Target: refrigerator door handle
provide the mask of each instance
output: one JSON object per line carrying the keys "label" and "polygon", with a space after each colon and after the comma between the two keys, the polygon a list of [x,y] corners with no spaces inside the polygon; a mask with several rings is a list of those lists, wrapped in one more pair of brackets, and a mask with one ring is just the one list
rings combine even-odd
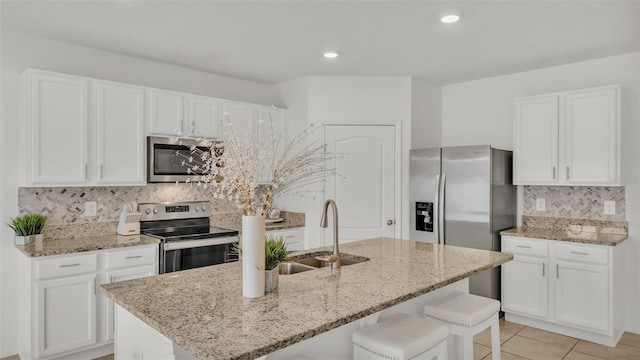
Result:
{"label": "refrigerator door handle", "polygon": [[444,209],[446,200],[445,199],[446,173],[442,173],[440,177],[439,187],[438,192],[438,201],[439,199],[438,207],[439,205],[438,212],[438,237],[439,235],[438,242],[440,244],[445,244],[445,213]]}
{"label": "refrigerator door handle", "polygon": [[441,177],[440,174],[436,174],[435,189],[435,196],[433,208],[434,216],[433,220],[436,243],[440,244],[440,235],[439,220],[440,216],[439,207],[440,202],[439,193]]}

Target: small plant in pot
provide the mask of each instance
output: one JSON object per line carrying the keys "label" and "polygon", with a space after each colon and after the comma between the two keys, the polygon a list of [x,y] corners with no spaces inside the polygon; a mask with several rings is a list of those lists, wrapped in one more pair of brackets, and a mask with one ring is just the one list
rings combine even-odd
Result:
{"label": "small plant in pot", "polygon": [[286,243],[282,237],[278,238],[267,236],[265,239],[265,274],[266,278],[265,285],[265,291],[270,292],[274,290],[278,287],[279,279],[279,263],[289,260],[289,253],[286,248]]}
{"label": "small plant in pot", "polygon": [[15,245],[28,245],[37,242],[41,242],[43,238],[42,231],[47,220],[47,218],[40,214],[29,214],[13,218],[7,225],[15,231]]}

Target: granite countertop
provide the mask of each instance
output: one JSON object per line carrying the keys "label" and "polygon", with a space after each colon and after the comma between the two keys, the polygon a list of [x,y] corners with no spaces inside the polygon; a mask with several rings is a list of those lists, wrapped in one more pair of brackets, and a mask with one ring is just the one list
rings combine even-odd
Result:
{"label": "granite countertop", "polygon": [[[305,227],[305,214],[296,212],[282,211],[281,214],[283,221],[275,223],[266,223],[265,227],[266,231]],[[242,232],[242,215],[238,212],[232,212],[230,213],[216,213],[211,215],[211,225],[218,227]]]}
{"label": "granite countertop", "polygon": [[626,233],[604,232],[598,231],[591,231],[559,229],[553,229],[529,227],[521,227],[501,231],[500,235],[540,239],[554,240],[561,241],[601,245],[614,246],[619,244],[629,237]]}
{"label": "granite countertop", "polygon": [[[238,262],[195,269],[145,278],[103,285],[101,291],[119,305],[200,359],[254,359],[330,330],[468,277],[477,272],[498,266],[514,258],[511,254],[389,238],[375,238],[340,245],[342,253],[368,257],[369,261],[336,269],[328,267],[280,277],[278,290],[257,299],[242,298],[242,263]],[[310,254],[330,247],[301,252],[295,255]]]}
{"label": "granite countertop", "polygon": [[94,236],[62,238],[54,239],[46,239],[42,242],[28,245],[15,245],[19,250],[27,256],[32,257],[37,257],[99,250],[153,244],[158,244],[160,240],[144,235],[133,235],[125,236],[114,234],[103,234]]}

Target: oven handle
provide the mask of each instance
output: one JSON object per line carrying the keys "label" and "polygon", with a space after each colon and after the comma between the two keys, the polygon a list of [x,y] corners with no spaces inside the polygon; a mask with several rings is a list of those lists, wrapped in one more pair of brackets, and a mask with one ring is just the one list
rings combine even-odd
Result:
{"label": "oven handle", "polygon": [[232,237],[220,237],[216,238],[204,239],[185,241],[167,242],[163,244],[163,250],[166,251],[176,250],[190,248],[194,248],[208,246],[230,244],[238,242],[238,236]]}

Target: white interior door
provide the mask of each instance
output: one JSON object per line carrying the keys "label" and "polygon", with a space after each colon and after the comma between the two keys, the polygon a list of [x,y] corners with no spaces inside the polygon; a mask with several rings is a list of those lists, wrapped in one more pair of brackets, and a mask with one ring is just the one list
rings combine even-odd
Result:
{"label": "white interior door", "polygon": [[[325,139],[328,151],[339,155],[329,166],[334,167],[339,175],[330,178],[326,181],[325,199],[335,199],[339,212],[339,235],[340,243],[381,236],[394,237],[396,224],[395,205],[395,170],[395,126],[325,126]],[[325,236],[332,237],[331,225],[324,231]],[[325,237],[325,245],[333,240]]]}

